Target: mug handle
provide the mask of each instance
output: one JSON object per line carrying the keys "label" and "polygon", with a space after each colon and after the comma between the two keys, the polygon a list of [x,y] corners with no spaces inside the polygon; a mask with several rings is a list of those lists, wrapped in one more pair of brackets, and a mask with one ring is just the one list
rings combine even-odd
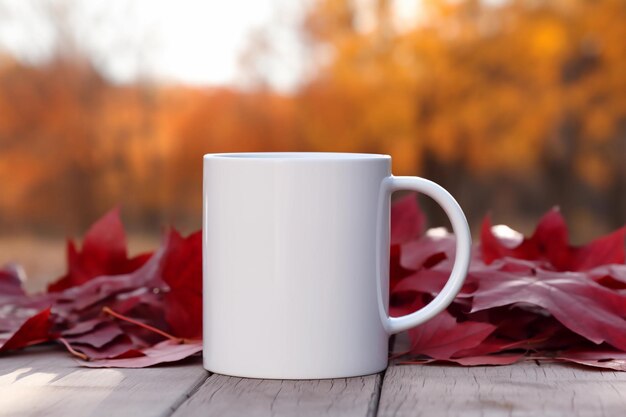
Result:
{"label": "mug handle", "polygon": [[[377,260],[378,278],[378,287],[389,282],[389,273],[388,262],[383,262],[383,256],[389,256],[389,236],[382,236],[382,231],[388,229],[382,225],[390,220],[384,218],[383,214],[388,212],[391,194],[398,190],[413,190],[427,195],[434,199],[444,210],[449,218],[456,237],[456,253],[454,265],[449,279],[439,294],[428,304],[419,310],[407,315],[399,317],[390,317],[385,307],[383,320],[384,326],[389,334],[394,334],[419,325],[429,320],[442,311],[451,303],[462,287],[469,267],[471,248],[471,237],[469,227],[464,214],[459,205],[449,192],[434,182],[418,177],[389,176],[382,181],[379,199],[379,217],[377,230],[378,254]],[[383,305],[387,305],[386,300],[380,300]],[[381,290],[378,296],[382,296]]]}

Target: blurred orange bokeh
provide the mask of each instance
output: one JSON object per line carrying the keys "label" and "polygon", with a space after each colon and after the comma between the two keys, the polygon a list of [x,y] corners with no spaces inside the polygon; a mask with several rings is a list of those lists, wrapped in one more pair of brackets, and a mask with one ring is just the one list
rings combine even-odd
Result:
{"label": "blurred orange bokeh", "polygon": [[[155,235],[168,223],[188,231],[200,227],[202,154],[209,152],[264,151],[327,151],[391,153],[396,174],[426,176],[444,185],[458,198],[474,228],[489,210],[497,221],[528,231],[540,214],[555,204],[561,205],[577,242],[623,225],[626,206],[626,4],[621,0],[500,1],[496,2],[428,0],[421,2],[421,18],[409,25],[399,25],[391,10],[393,1],[356,2],[345,0],[313,1],[300,30],[307,43],[307,74],[293,91],[279,93],[267,85],[252,63],[247,69],[256,84],[245,87],[193,87],[140,81],[129,84],[113,84],[89,61],[76,54],[60,54],[42,65],[30,66],[8,55],[0,56],[0,234],[6,238],[25,235],[58,236],[78,234],[110,207],[121,204],[124,219],[133,233]],[[267,51],[252,42],[245,62],[252,62]],[[364,13],[372,17],[367,25],[359,24]],[[431,208],[436,224],[442,217]],[[0,262],[10,259],[0,253]]]}

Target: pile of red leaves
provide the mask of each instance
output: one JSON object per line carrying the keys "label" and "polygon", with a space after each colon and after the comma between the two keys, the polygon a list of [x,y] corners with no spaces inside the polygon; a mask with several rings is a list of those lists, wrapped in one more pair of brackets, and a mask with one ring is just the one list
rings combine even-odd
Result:
{"label": "pile of red leaves", "polygon": [[[480,244],[475,245],[469,274],[462,291],[447,310],[422,326],[408,332],[408,349],[393,353],[399,362],[450,361],[464,365],[509,364],[526,358],[562,360],[626,371],[626,272],[624,242],[626,232],[624,228],[582,247],[569,246],[567,228],[558,210],[553,210],[544,216],[533,235],[528,239],[507,228],[492,226],[487,218],[483,225]],[[161,248],[154,253],[128,258],[125,237],[118,211],[114,210],[95,223],[85,237],[80,251],[72,241],[68,246],[68,273],[49,286],[47,294],[25,295],[18,267],[6,267],[0,271],[0,353],[40,343],[57,341],[86,366],[142,367],[182,359],[201,351],[202,281],[201,234],[197,232],[185,238],[173,230],[167,233]],[[402,315],[422,307],[442,288],[449,275],[454,257],[454,236],[441,229],[424,230],[426,221],[413,194],[394,202],[392,209],[391,246],[391,315]]]}
{"label": "pile of red leaves", "polygon": [[7,267],[0,272],[0,352],[49,341],[58,341],[71,353],[82,359],[85,366],[144,367],[159,363],[179,360],[201,351],[202,282],[201,233],[197,232],[185,238],[173,230],[167,233],[161,248],[153,253],[128,259],[125,235],[118,210],[114,210],[95,223],[87,233],[80,252],[71,240],[68,245],[68,273],[49,286],[46,294],[26,295],[22,289],[18,269]]}
{"label": "pile of red leaves", "polygon": [[[553,209],[541,219],[533,235],[527,239],[505,226],[492,227],[490,219],[486,218],[481,229],[480,244],[474,246],[469,273],[461,292],[447,310],[430,321],[408,332],[409,344],[406,350],[393,354],[401,361],[409,362],[451,361],[462,365],[509,364],[528,358],[559,360],[626,371],[626,272],[624,242],[626,231],[624,227],[585,246],[575,247],[569,245],[567,227],[558,209]],[[441,229],[403,233],[425,222],[413,195],[395,202],[391,218],[401,223],[392,226],[391,269],[391,314],[397,316],[416,310],[432,299],[444,285],[452,268],[455,250],[454,236]]]}

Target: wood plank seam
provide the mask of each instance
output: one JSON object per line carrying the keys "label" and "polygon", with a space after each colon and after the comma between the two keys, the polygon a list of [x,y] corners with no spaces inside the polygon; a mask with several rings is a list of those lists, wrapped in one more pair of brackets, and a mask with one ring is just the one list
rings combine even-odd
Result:
{"label": "wood plank seam", "polygon": [[197,378],[193,385],[176,400],[163,415],[163,417],[169,417],[173,415],[176,411],[182,404],[193,396],[200,388],[204,383],[212,374],[208,370],[205,374]]}
{"label": "wood plank seam", "polygon": [[380,398],[382,391],[382,387],[386,370],[385,370],[378,374],[375,384],[375,388],[372,393],[368,407],[366,417],[376,417],[378,414],[378,410],[380,402]]}

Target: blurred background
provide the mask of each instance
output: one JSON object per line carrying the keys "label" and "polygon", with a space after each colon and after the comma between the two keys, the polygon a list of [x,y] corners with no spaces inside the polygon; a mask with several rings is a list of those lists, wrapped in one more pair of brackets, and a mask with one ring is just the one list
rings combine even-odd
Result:
{"label": "blurred background", "polygon": [[[113,206],[120,205],[133,252],[156,247],[163,227],[170,224],[186,232],[201,228],[201,155],[208,152],[263,151],[329,151],[386,153],[392,155],[395,175],[423,175],[447,187],[463,207],[475,232],[489,211],[496,223],[505,223],[528,234],[542,213],[557,204],[570,223],[573,242],[580,243],[625,224],[626,205],[626,0],[312,0],[198,1],[134,0],[98,1],[60,0],[0,0],[0,263],[15,261],[24,264],[34,291],[64,270],[64,238],[82,235],[93,221]],[[443,224],[443,214],[427,203],[434,225]]]}

